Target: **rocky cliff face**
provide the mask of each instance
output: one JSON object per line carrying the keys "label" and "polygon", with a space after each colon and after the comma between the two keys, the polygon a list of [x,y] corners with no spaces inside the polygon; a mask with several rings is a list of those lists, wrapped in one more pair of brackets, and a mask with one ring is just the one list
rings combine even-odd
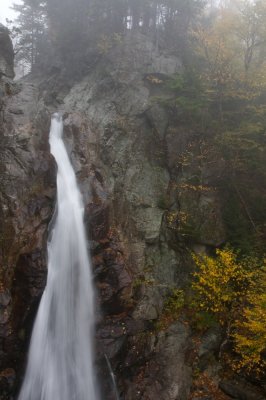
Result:
{"label": "rocky cliff face", "polygon": [[[199,151],[196,135],[173,123],[173,117],[163,105],[155,101],[157,96],[167,96],[167,89],[162,89],[161,82],[182,68],[179,60],[167,54],[159,53],[145,37],[135,36],[125,38],[100,58],[94,68],[88,67],[88,74],[77,82],[69,85],[58,70],[47,77],[29,77],[16,84],[9,83],[13,89],[3,97],[1,116],[1,178],[0,201],[1,224],[0,228],[1,262],[0,289],[0,372],[1,400],[10,398],[19,385],[33,320],[46,280],[46,242],[55,203],[55,175],[54,162],[49,154],[48,135],[51,112],[60,109],[64,116],[65,137],[86,205],[86,224],[88,228],[98,299],[97,356],[102,389],[106,399],[114,399],[113,389],[106,363],[107,356],[116,375],[121,398],[125,400],[185,400],[189,398],[192,379],[192,368],[195,351],[188,322],[181,318],[162,324],[165,303],[173,288],[182,288],[189,283],[191,268],[190,253],[185,239],[188,229],[198,232],[190,240],[189,246],[203,251],[206,246],[217,246],[225,240],[218,196],[211,182],[214,171],[208,169],[200,156],[186,166],[180,164],[180,156],[193,146]],[[209,186],[209,191],[199,194],[189,190],[188,177],[199,174],[203,183]],[[184,215],[190,215],[191,222],[184,225]]]}

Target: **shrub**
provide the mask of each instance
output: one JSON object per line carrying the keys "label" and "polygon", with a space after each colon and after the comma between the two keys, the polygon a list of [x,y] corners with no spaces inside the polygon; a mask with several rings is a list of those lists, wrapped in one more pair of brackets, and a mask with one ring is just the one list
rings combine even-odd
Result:
{"label": "shrub", "polygon": [[233,347],[237,357],[230,362],[233,369],[238,371],[242,370],[248,373],[262,374],[265,370],[266,364],[265,356],[266,352],[266,272],[265,259],[263,267],[256,257],[246,257],[239,260],[236,254],[231,249],[227,248],[223,250],[217,250],[215,258],[204,255],[192,255],[198,269],[194,274],[194,281],[192,285],[194,293],[193,301],[196,312],[194,317],[196,321],[196,325],[204,326],[217,320],[220,324],[226,328],[227,338],[233,340]]}
{"label": "shrub", "polygon": [[252,281],[253,273],[247,264],[246,259],[241,262],[237,261],[237,255],[229,248],[216,251],[216,259],[205,255],[192,255],[198,269],[194,274],[194,281],[192,286],[195,296],[196,306],[199,310],[211,313],[217,316],[219,322],[224,326],[238,309],[243,300],[247,295]]}
{"label": "shrub", "polygon": [[237,364],[237,369],[244,369],[249,372],[252,371],[259,374],[266,370],[266,361],[265,357],[266,353],[266,269],[262,268],[259,272],[259,274],[253,285],[253,289],[248,296],[247,301],[240,319],[239,317],[235,324],[235,331],[232,336],[233,336],[235,343],[235,350],[238,354],[240,358],[239,362]]}

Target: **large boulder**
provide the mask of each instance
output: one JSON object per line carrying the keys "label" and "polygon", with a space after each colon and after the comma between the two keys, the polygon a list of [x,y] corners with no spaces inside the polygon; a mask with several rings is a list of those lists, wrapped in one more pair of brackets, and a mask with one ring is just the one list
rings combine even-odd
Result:
{"label": "large boulder", "polygon": [[222,381],[219,386],[223,391],[225,393],[231,397],[238,400],[265,400],[265,394],[261,393],[261,392],[258,388],[251,384],[246,382],[246,381],[237,379],[239,380],[230,380]]}

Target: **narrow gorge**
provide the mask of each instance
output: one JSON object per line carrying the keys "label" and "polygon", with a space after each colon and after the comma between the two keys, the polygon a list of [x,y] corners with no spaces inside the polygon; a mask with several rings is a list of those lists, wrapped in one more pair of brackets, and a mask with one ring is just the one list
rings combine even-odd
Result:
{"label": "narrow gorge", "polygon": [[[224,215],[228,191],[224,190],[222,174],[227,169],[227,159],[217,156],[217,151],[206,152],[209,144],[199,127],[180,116],[179,110],[166,102],[174,96],[168,81],[184,71],[184,61],[168,48],[161,48],[144,33],[129,30],[105,50],[69,70],[67,65],[52,57],[42,71],[35,71],[14,82],[13,48],[7,29],[0,25],[0,249],[0,400],[16,400],[24,377],[33,325],[47,279],[47,244],[50,228],[55,223],[53,215],[56,204],[56,163],[49,150],[50,117],[56,111],[62,115],[65,145],[84,201],[84,218],[92,261],[93,283],[95,287],[95,339],[96,371],[103,400],[123,400],[222,400],[231,399],[264,400],[263,385],[225,371],[220,354],[226,341],[223,329],[215,324],[198,330],[182,296],[190,293],[192,277],[195,267],[192,254],[211,254],[229,241],[227,220]],[[35,392],[34,396],[22,395],[23,400],[57,399],[61,397],[42,397]],[[65,395],[61,399],[86,399],[73,393]],[[86,372],[81,366],[77,379],[82,380]],[[53,372],[44,362],[44,373]],[[89,400],[96,398],[87,387]],[[85,337],[78,337],[85,343],[83,347],[88,350]],[[114,373],[117,389],[109,371]],[[88,312],[85,295],[83,307]],[[55,381],[59,391],[61,382]]]}

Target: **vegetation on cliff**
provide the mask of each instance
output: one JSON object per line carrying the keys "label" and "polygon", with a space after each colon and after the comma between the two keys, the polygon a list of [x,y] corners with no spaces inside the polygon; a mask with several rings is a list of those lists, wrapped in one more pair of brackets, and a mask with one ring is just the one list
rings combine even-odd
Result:
{"label": "vegetation on cliff", "polygon": [[[213,186],[223,200],[223,219],[226,229],[226,241],[232,247],[217,251],[213,257],[205,255],[193,257],[197,266],[192,287],[194,294],[193,303],[205,323],[205,327],[211,326],[214,320],[223,327],[225,334],[225,343],[231,343],[230,362],[233,369],[251,375],[264,376],[266,343],[265,330],[265,263],[263,259],[265,251],[266,194],[265,190],[266,172],[264,159],[266,155],[265,136],[265,107],[266,79],[264,74],[266,34],[265,28],[266,8],[263,2],[241,2],[231,2],[230,7],[223,7],[202,18],[191,32],[191,57],[183,73],[170,82],[174,94],[167,102],[179,115],[179,124],[181,118],[188,130],[192,125],[201,137],[202,155],[205,165],[219,164],[219,174],[209,187],[203,187],[200,170],[190,189],[202,193]],[[181,161],[182,166],[193,162],[193,155],[185,153]],[[190,228],[191,236],[195,232]]]}
{"label": "vegetation on cliff", "polygon": [[230,249],[216,250],[216,259],[205,255],[193,256],[197,266],[197,270],[194,274],[194,280],[192,284],[192,288],[194,292],[194,306],[196,310],[206,312],[215,318],[217,322],[223,326],[227,334],[226,340],[233,340],[233,348],[236,353],[232,366],[234,370],[240,371],[243,370],[259,375],[264,373],[266,365],[264,355],[266,350],[265,321],[266,310],[265,295],[266,284],[265,265],[261,265],[258,259],[251,257],[244,257],[240,258]]}

